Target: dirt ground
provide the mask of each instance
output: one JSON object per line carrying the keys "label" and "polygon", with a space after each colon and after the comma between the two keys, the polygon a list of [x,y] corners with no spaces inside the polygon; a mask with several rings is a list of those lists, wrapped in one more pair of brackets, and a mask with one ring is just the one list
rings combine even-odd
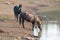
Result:
{"label": "dirt ground", "polygon": [[[4,22],[0,22],[0,39],[3,40],[7,40],[7,38],[10,40],[11,39],[12,40],[16,38],[20,40],[21,37],[26,37],[24,36],[33,37],[33,33],[31,29],[31,24],[29,23],[25,24],[26,26],[24,30],[21,25],[18,24],[18,22],[10,21],[6,21]],[[28,24],[28,25],[27,26],[27,24]]]}
{"label": "dirt ground", "polygon": [[[34,0],[0,0],[0,40],[25,40],[25,39],[23,39],[23,37],[33,37],[33,33],[31,29],[32,27],[31,23],[25,21],[25,29],[22,28],[22,25],[19,24],[20,23],[15,21],[14,12],[13,12],[13,8],[16,5],[22,4],[24,6],[22,8],[23,11],[27,12],[27,13],[32,13],[32,14],[35,14],[35,12],[37,12],[37,10],[39,11],[39,8],[41,12],[43,9],[42,7],[44,7],[44,6],[46,7],[49,8],[49,7],[52,7],[52,5],[51,2],[48,1],[47,2],[43,0],[40,1],[40,0],[36,0],[34,1]],[[44,4],[44,5],[40,5],[40,4]],[[54,7],[55,5],[53,5]],[[26,40],[28,40],[27,38]],[[36,8],[36,7],[38,7]],[[40,7],[41,7],[41,8]],[[42,9],[41,9],[42,8]]]}

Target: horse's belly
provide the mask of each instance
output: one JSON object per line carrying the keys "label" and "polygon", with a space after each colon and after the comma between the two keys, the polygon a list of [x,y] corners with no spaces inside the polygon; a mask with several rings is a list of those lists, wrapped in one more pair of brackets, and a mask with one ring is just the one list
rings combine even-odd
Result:
{"label": "horse's belly", "polygon": [[24,19],[29,22],[31,21],[31,18],[27,17]]}
{"label": "horse's belly", "polygon": [[29,22],[31,21],[29,20],[25,20]]}

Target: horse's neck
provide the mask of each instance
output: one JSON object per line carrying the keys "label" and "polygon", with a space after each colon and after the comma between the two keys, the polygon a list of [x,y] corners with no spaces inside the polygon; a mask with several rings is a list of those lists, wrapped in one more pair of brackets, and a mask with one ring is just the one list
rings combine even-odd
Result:
{"label": "horse's neck", "polygon": [[23,10],[19,9],[20,13],[22,13],[22,11]]}

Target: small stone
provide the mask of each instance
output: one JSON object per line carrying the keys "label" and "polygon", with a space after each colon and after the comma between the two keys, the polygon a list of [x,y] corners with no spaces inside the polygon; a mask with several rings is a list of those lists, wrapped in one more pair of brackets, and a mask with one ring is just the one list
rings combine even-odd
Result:
{"label": "small stone", "polygon": [[9,2],[7,2],[5,3],[10,5],[12,3]]}

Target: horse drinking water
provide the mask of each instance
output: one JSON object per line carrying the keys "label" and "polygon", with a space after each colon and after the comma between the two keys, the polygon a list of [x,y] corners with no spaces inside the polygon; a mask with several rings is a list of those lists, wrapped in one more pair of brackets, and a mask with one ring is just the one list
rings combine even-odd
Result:
{"label": "horse drinking water", "polygon": [[[34,28],[35,22],[37,24],[39,29],[41,30],[39,31],[42,31],[41,24],[41,20],[39,16],[28,13],[24,12],[21,11],[21,7],[19,11],[20,12],[19,21],[20,25],[22,23],[23,28],[25,28],[24,23],[25,20],[31,23],[32,23],[32,30],[34,30]],[[22,8],[22,5],[21,6]]]}

